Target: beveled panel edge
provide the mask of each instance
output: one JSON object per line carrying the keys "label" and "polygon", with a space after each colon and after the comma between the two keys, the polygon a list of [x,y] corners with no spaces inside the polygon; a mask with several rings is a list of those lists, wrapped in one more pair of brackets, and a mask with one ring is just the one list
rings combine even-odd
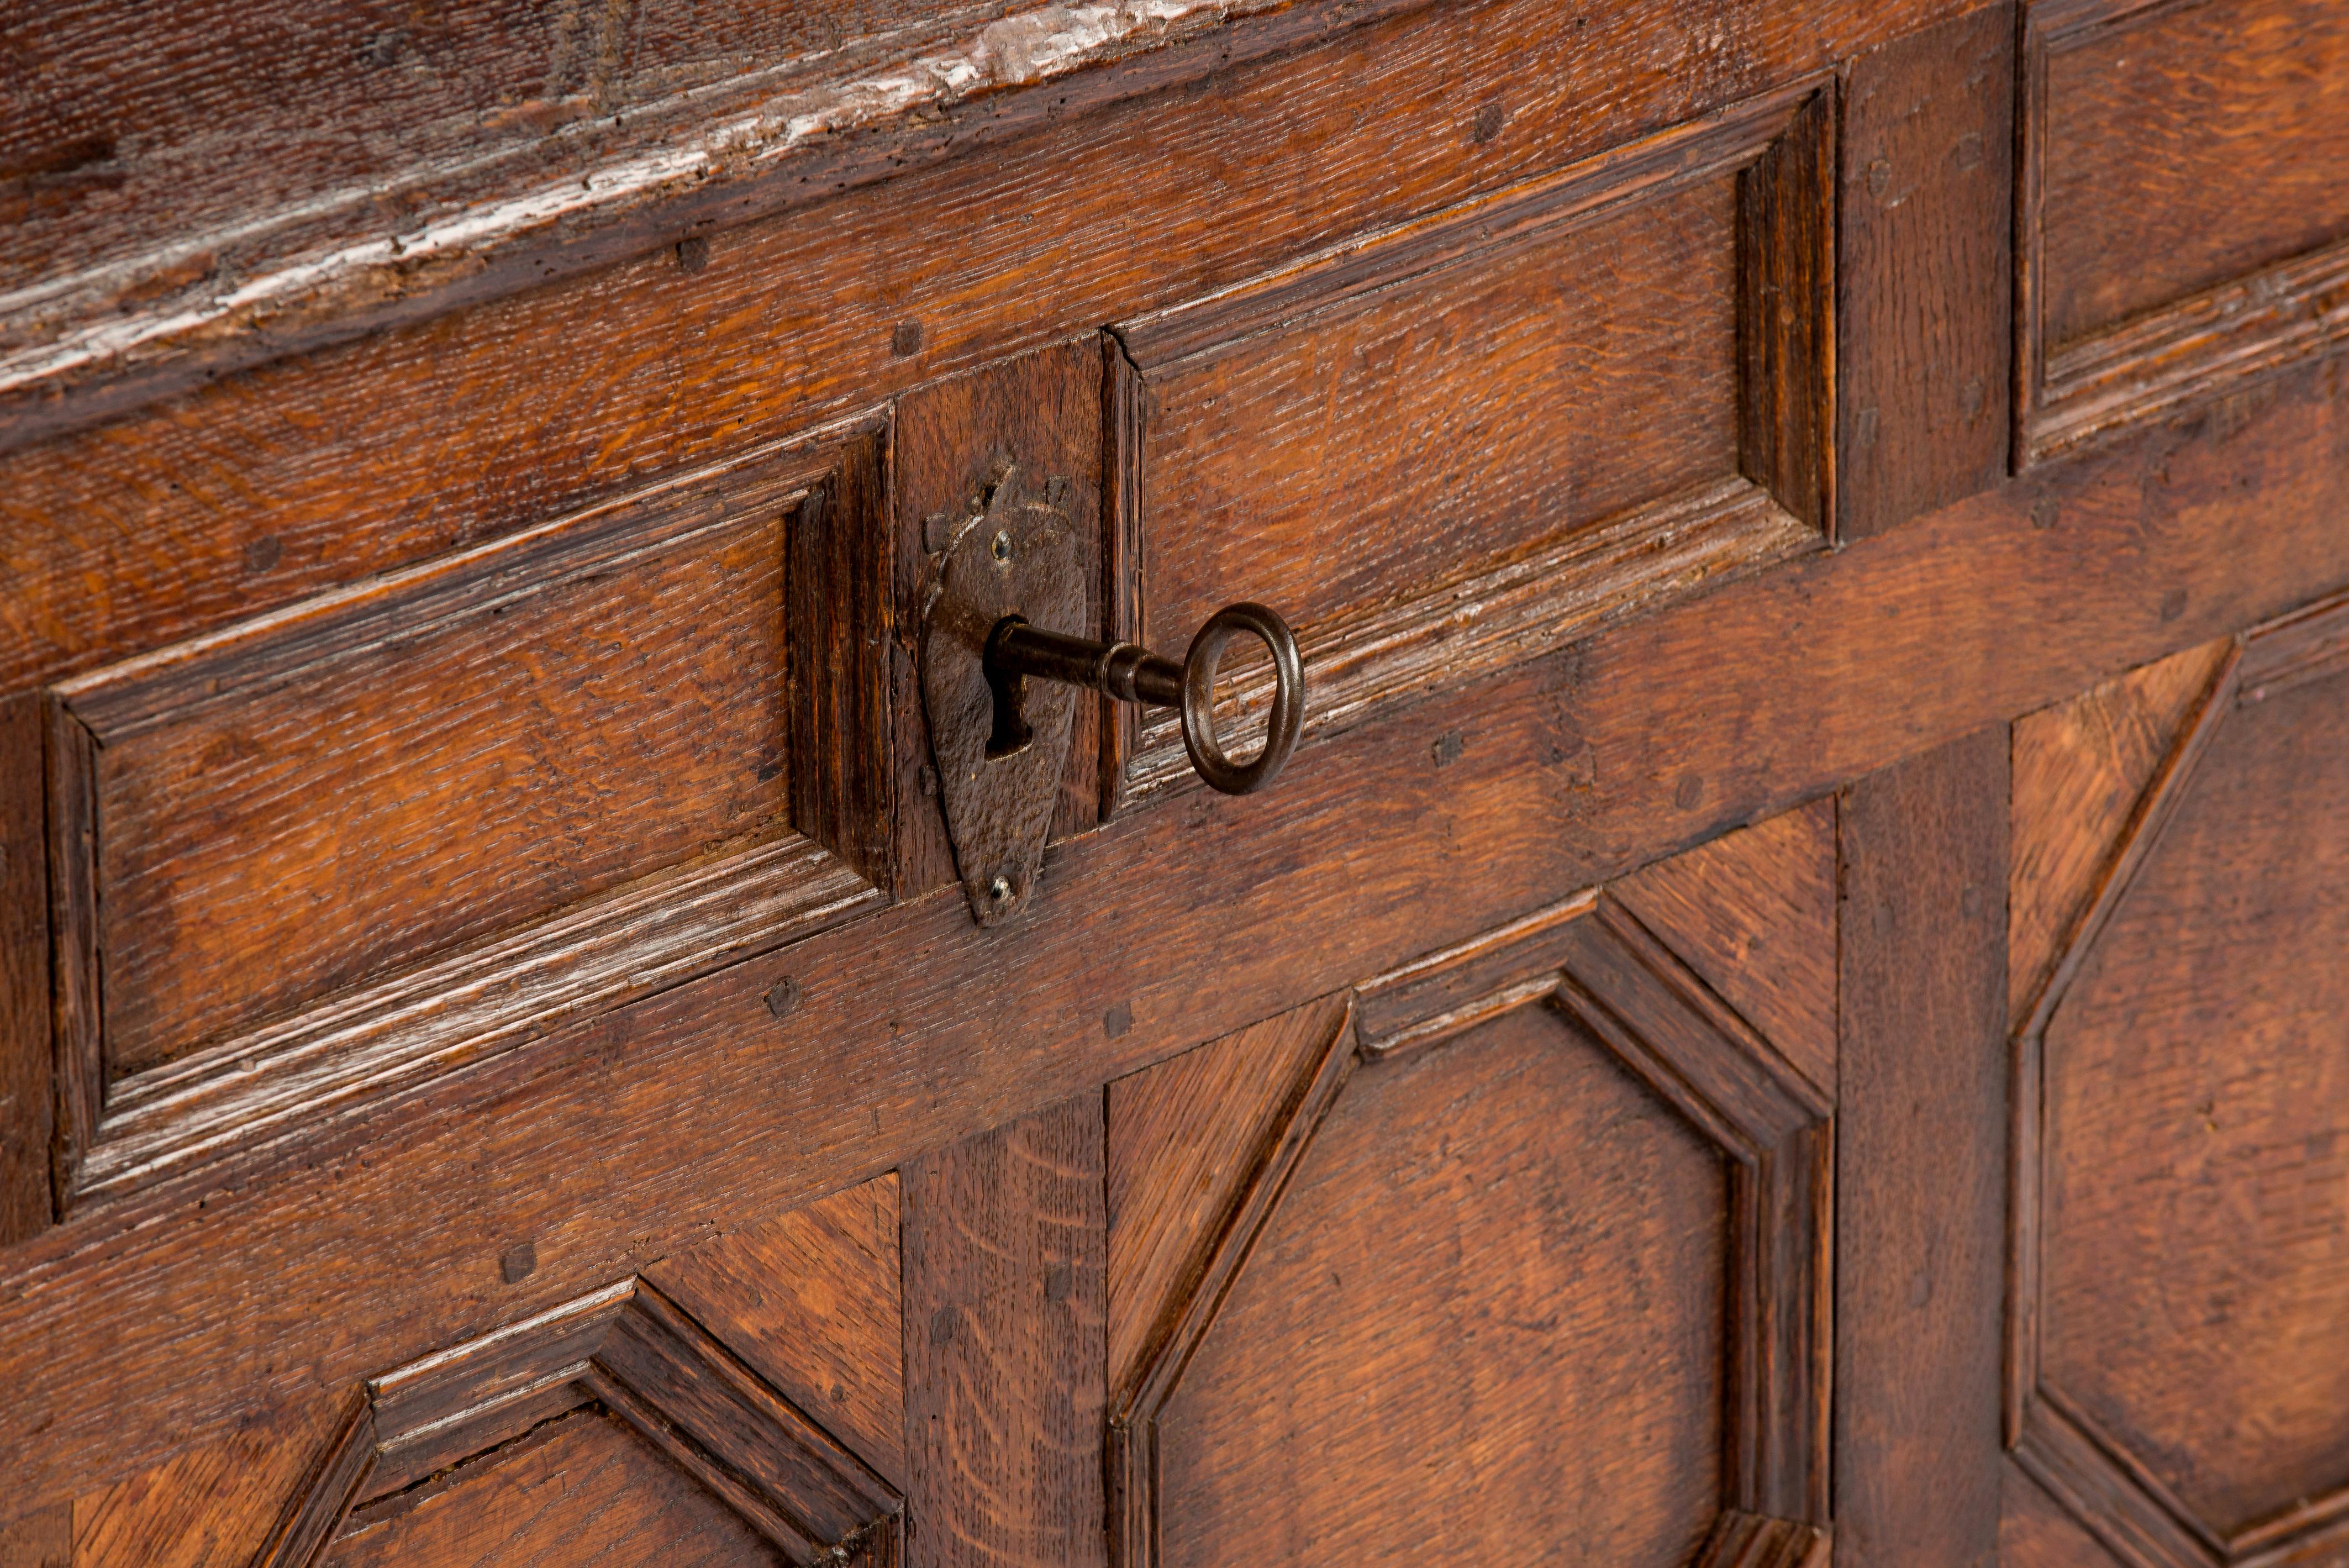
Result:
{"label": "beveled panel edge", "polygon": [[2349,590],[2330,595],[2238,634],[2125,824],[2091,898],[2058,944],[2058,958],[2011,1044],[2010,1208],[2004,1446],[2069,1515],[2136,1568],[2265,1568],[2310,1560],[2328,1547],[2349,1542],[2349,1481],[2225,1535],[2206,1522],[2044,1374],[2041,1363],[2042,1212],[2045,1128],[2045,1034],[2096,940],[2189,794],[2200,765],[2231,715],[2292,687],[2349,670]]}
{"label": "beveled panel edge", "polygon": [[[1341,614],[1300,631],[1306,692],[1301,742],[1308,745],[1386,714],[1431,691],[1465,684],[1547,653],[1610,624],[1769,566],[1827,548],[1818,530],[1792,515],[1748,479],[1733,475],[1644,506],[1592,527],[1576,529],[1470,570],[1424,593]],[[1194,783],[1175,714],[1153,712],[1143,720],[1123,796],[1132,805]],[[1217,728],[1224,734],[1262,721],[1274,695],[1269,662],[1259,656],[1232,659],[1230,694],[1216,702]]]}
{"label": "beveled panel edge", "polygon": [[2015,473],[2189,408],[2206,405],[2349,337],[2349,238],[2248,273],[2065,343],[2048,343],[2043,316],[2044,247],[2042,223],[2049,122],[2048,83],[2051,57],[2115,30],[2152,21],[2201,0],[2042,0],[2024,8],[2017,85],[2015,209],[2014,414],[2010,468]]}
{"label": "beveled panel edge", "polygon": [[632,1276],[366,1380],[357,1407],[335,1433],[255,1562],[264,1568],[308,1568],[356,1505],[392,1493],[571,1410],[599,1402],[774,1544],[802,1562],[847,1562],[851,1552],[870,1550],[869,1568],[895,1568],[904,1500],[885,1479],[765,1381],[717,1337],[639,1276]]}

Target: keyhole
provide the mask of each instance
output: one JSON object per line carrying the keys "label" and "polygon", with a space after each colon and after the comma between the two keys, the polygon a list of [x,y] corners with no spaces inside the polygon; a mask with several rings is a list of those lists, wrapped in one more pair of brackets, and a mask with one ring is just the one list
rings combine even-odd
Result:
{"label": "keyhole", "polygon": [[992,729],[983,754],[988,761],[1009,757],[1025,749],[1032,740],[1032,732],[1022,717],[1024,700],[1024,676],[1003,673],[990,668],[986,670],[992,699]]}

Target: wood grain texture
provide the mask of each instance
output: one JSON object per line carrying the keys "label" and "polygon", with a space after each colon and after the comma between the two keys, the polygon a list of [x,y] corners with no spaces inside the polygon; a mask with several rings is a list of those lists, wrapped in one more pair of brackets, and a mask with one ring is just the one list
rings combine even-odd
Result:
{"label": "wood grain texture", "polygon": [[253,1563],[345,1413],[330,1401],[291,1410],[221,1439],[191,1449],[161,1465],[73,1501],[73,1568],[194,1568]]}
{"label": "wood grain texture", "polygon": [[[1072,1094],[1482,930],[1948,740],[2071,695],[2108,675],[2286,611],[2349,579],[2340,407],[2320,370],[2303,366],[2240,420],[2164,429],[1893,531],[1867,546],[1790,566],[1458,691],[1442,692],[1295,757],[1278,791],[1137,812],[1060,850],[1050,898],[1017,929],[1018,964],[956,904],[922,900],[568,1027],[409,1108],[398,1123],[250,1173],[205,1206],[95,1212],[15,1249],[0,1279],[0,1373],[22,1417],[0,1436],[0,1462],[33,1505],[140,1469],[260,1406],[330,1396],[374,1370],[595,1287],[755,1214],[781,1212],[1060,1094]],[[536,1241],[538,1270],[520,1287],[501,1278],[499,1257],[521,1237]],[[764,997],[788,977],[802,1001],[779,1021]],[[1191,980],[1198,953],[1214,955],[1216,985]],[[125,1386],[146,1395],[129,1409],[101,1392]],[[559,1183],[514,1179],[523,1171],[563,1170]],[[1461,742],[1440,773],[1438,742]]]}
{"label": "wood grain texture", "polygon": [[[10,453],[0,485],[0,566],[15,590],[0,602],[0,691],[8,691],[469,542],[508,533],[629,483],[782,436],[945,375],[1195,297],[1291,257],[1514,183],[1810,74],[1959,6],[1951,0],[1855,7],[1823,0],[1764,8],[1640,6],[1573,22],[1558,0],[1486,0],[1373,23],[1276,60],[1242,61],[1200,88],[1068,118],[1051,131],[714,236],[704,269],[687,275],[667,250],[510,296],[241,374],[134,416]],[[1485,142],[1466,143],[1481,105],[1499,99],[1506,122]],[[922,328],[915,352],[895,352],[905,322]],[[547,388],[562,388],[560,418],[548,417]]]}
{"label": "wood grain texture", "polygon": [[55,1106],[51,1022],[46,749],[47,720],[39,699],[22,697],[0,702],[0,1247],[25,1239],[46,1228],[52,1219],[51,1163]]}
{"label": "wood grain texture", "polygon": [[1096,1091],[912,1161],[902,1168],[909,1532],[905,1561],[913,1565],[1105,1563],[1101,1440],[1103,1407],[1105,1242],[1102,1097]]}
{"label": "wood grain texture", "polygon": [[1703,1140],[1609,1059],[1531,1008],[1512,1012],[1448,1044],[1361,1069],[1331,1113],[1158,1422],[1160,1563],[1223,1563],[1243,1554],[1271,1561],[1423,1562],[1431,1552],[1475,1556],[1568,1541],[1608,1562],[1677,1562],[1690,1556],[1710,1529],[1721,1486],[1726,1179]]}
{"label": "wood grain texture", "polygon": [[2349,1314],[2349,1275],[2336,1241],[2343,1228],[2341,1018],[2349,1009],[2349,978],[2333,958],[2349,933],[2348,866],[2337,826],[2349,804],[2339,675],[2225,711],[2141,860],[2044,1027],[2039,1385],[2192,1535],[2239,1554],[2320,1530],[2346,1513],[2342,1334]]}
{"label": "wood grain texture", "polygon": [[2005,474],[2012,400],[2012,152],[2016,23],[2012,5],[1995,5],[1912,35],[1856,60],[1845,70],[1837,258],[1838,474],[1837,537],[1848,543],[1996,484]]}
{"label": "wood grain texture", "polygon": [[[2079,2],[2033,7],[2025,25],[2022,182],[2018,190],[2018,463],[2027,464],[2150,419],[2237,394],[2285,364],[2326,351],[2349,327],[2340,306],[2349,265],[2349,209],[2322,176],[2349,145],[2349,33],[2328,7],[2291,0],[2238,0],[2214,6]],[[2148,258],[2117,266],[2111,255]]]}
{"label": "wood grain texture", "polygon": [[1806,100],[1786,129],[1737,181],[1737,352],[1739,373],[1739,461],[1742,471],[1788,512],[1824,535],[1831,534],[1836,514],[1837,334],[1836,317],[1837,96],[1824,88]]}
{"label": "wood grain texture", "polygon": [[787,525],[785,557],[791,811],[793,826],[842,858],[875,886],[888,887],[895,812],[890,654],[894,603],[885,442],[877,432],[846,443],[831,474],[802,497]]}
{"label": "wood grain texture", "polygon": [[1240,597],[1270,604],[1300,628],[1413,590],[1434,557],[1463,564],[1517,554],[1526,545],[1737,470],[1735,159],[1754,157],[1785,108],[1770,103],[1732,123],[1658,138],[1686,168],[1660,180],[1653,167],[1666,153],[1640,144],[1590,161],[1508,206],[1480,202],[1445,224],[1346,248],[1338,265],[1287,277],[1121,331],[1148,385],[1146,623],[1159,640],[1178,648],[1213,611]]}
{"label": "wood grain texture", "polygon": [[1725,1516],[1695,1560],[1694,1568],[1825,1568],[1833,1556],[1829,1532],[1814,1525],[1733,1511]]}
{"label": "wood grain texture", "polygon": [[2349,20],[2322,0],[2222,0],[2219,5],[2138,6],[2117,21],[2051,31],[2046,85],[2042,210],[2045,330],[2053,346],[2329,243],[2349,233],[2349,198],[2330,172],[2349,159]]}
{"label": "wood grain texture", "polygon": [[645,1277],[783,1394],[899,1488],[905,1485],[905,1403],[897,1178],[892,1173],[667,1259],[647,1270]]}
{"label": "wood grain texture", "polygon": [[431,1482],[356,1511],[321,1561],[336,1568],[375,1563],[466,1568],[495,1563],[558,1568],[607,1562],[658,1562],[688,1568],[735,1568],[790,1562],[693,1480],[641,1442],[621,1421],[597,1411],[582,1409],[542,1426],[517,1441]]}
{"label": "wood grain texture", "polygon": [[[202,685],[209,700],[184,707],[146,689],[146,670],[98,672],[63,690],[66,702],[98,733],[98,875],[108,1070],[116,1078],[183,1055],[198,1046],[746,836],[773,829],[788,814],[781,519],[771,511],[665,539],[604,541],[542,561],[475,560],[416,583],[403,606],[362,602],[356,635],[316,613],[172,663],[161,681]],[[495,597],[467,580],[472,571],[499,574]]]}
{"label": "wood grain texture", "polygon": [[[1097,336],[1090,334],[932,387],[899,401],[892,426],[891,474],[894,484],[895,699],[901,716],[894,761],[898,816],[894,869],[897,897],[910,898],[955,880],[958,863],[945,815],[926,714],[921,662],[924,616],[949,527],[979,508],[1004,473],[1033,499],[1052,493],[1074,539],[1082,607],[1071,633],[1102,630],[1102,357]],[[1081,695],[1076,709],[1089,718],[1078,726],[1062,765],[1058,798],[1044,809],[1062,831],[1083,831],[1099,820],[1101,700]]]}
{"label": "wood grain texture", "polygon": [[2202,703],[2209,699],[2230,643],[2219,640],[2121,674],[2063,702],[2019,718],[2013,726],[2008,960],[2011,1027],[2020,1029],[2036,1004],[2071,935],[2113,867],[2127,829],[2164,763],[2173,754]]}
{"label": "wood grain texture", "polygon": [[1245,1185],[1297,1108],[1298,1100],[1345,1019],[1345,1000],[1333,997],[1265,1021],[1106,1085],[1105,1089],[1108,1386],[1114,1397],[1129,1388],[1169,1311],[1181,1305]]}
{"label": "wood grain texture", "polygon": [[2112,1568],[2120,1561],[2041,1488],[2021,1466],[2010,1461],[2002,1466],[2002,1506],[1997,1562],[2001,1568]]}
{"label": "wood grain texture", "polygon": [[2007,856],[2008,736],[1991,728],[1855,783],[1840,802],[1840,1094],[1837,1110],[1836,1560],[1837,1563],[1965,1567],[1997,1560],[2001,1474],[2001,1365],[2007,1210],[2002,936]]}
{"label": "wood grain texture", "polygon": [[69,1503],[56,1505],[0,1522],[0,1563],[8,1568],[72,1568],[72,1508]]}
{"label": "wood grain texture", "polygon": [[1836,1091],[1837,979],[1836,803],[1831,797],[1776,816],[1635,873],[1609,889],[1817,1088],[1832,1097]]}

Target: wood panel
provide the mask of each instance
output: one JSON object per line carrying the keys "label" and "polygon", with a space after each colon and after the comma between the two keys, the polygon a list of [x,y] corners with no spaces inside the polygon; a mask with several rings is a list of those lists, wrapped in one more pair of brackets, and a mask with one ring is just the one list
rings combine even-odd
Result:
{"label": "wood panel", "polygon": [[1609,890],[1822,1092],[1833,1096],[1837,1086],[1837,960],[1836,802],[1830,798],[1785,813],[1639,871]]}
{"label": "wood panel", "polygon": [[1997,483],[2005,472],[2012,400],[2012,148],[2015,21],[2012,6],[1993,4],[1863,56],[1846,69],[1839,184],[1837,275],[1837,538],[1853,541]]}
{"label": "wood panel", "polygon": [[[356,1115],[569,1013],[648,991],[883,901],[855,872],[791,830],[793,794],[854,853],[885,843],[886,816],[854,761],[817,745],[791,787],[782,533],[812,491],[878,460],[854,439],[848,457],[793,452],[669,487],[65,683],[50,697],[49,796],[62,1109],[61,1198],[122,1194],[334,1116]],[[790,628],[840,685],[877,685],[880,649],[856,639],[858,659],[833,658],[803,618]],[[842,526],[876,527],[869,509]]]}
{"label": "wood panel", "polygon": [[212,1564],[248,1564],[256,1559],[289,1501],[299,1492],[323,1446],[332,1438],[344,1413],[332,1403],[323,1402],[256,1422],[218,1441],[199,1445],[149,1470],[76,1500],[71,1505],[73,1568],[206,1568]]}
{"label": "wood panel", "polygon": [[[1229,1561],[1240,1548],[1282,1560],[1387,1561],[1567,1547],[1618,1562],[1807,1561],[1818,1532],[1770,1514],[1824,1512],[1823,1281],[1824,1103],[1618,904],[1584,898],[1567,902],[1361,984],[1367,1067],[1330,1051],[1252,1159],[1233,1210],[1112,1417],[1116,1541],[1128,1565]],[[1219,1119],[1226,1129],[1254,1126],[1245,1109]]]}
{"label": "wood panel", "polygon": [[1613,1563],[1683,1563],[1709,1532],[1721,1488],[1726,1176],[1702,1137],[1604,1056],[1536,1012],[1518,1011],[1457,1042],[1363,1071],[1334,1110],[1158,1424],[1160,1563],[1223,1563],[1244,1552],[1271,1561],[1408,1562],[1567,1542]]}
{"label": "wood panel", "polygon": [[2007,1209],[2002,937],[2007,863],[2008,736],[1993,727],[1858,781],[1843,794],[1840,815],[1840,1085],[1837,1108],[1836,1562],[1850,1568],[1965,1568],[1999,1560],[2002,1338]]}
{"label": "wood panel", "polygon": [[[1495,191],[1827,67],[1958,6],[1957,0],[1909,0],[1883,6],[1633,6],[1576,26],[1557,0],[1492,1],[1384,19],[1274,61],[1244,60],[1193,94],[1169,93],[1067,119],[1047,133],[711,236],[703,267],[686,275],[669,250],[552,284],[534,267],[522,293],[229,378],[133,416],[11,454],[0,487],[0,564],[17,590],[0,603],[0,691],[289,602],[320,587],[516,529],[609,493],[635,475],[678,471],[809,427],[940,376],[1199,296],[1332,244]],[[1484,105],[1498,101],[1503,122],[1490,139],[1469,140]]]}
{"label": "wood panel", "polygon": [[2061,0],[2029,11],[2023,182],[2018,192],[2023,286],[2017,330],[2023,395],[2016,457],[2026,463],[2130,423],[2223,394],[2295,358],[2322,352],[2349,329],[2341,304],[2349,267],[2349,203],[2330,171],[2349,155],[2349,24],[2323,0]]}
{"label": "wood panel", "polygon": [[825,1428],[895,1485],[905,1485],[905,1401],[898,1181],[894,1172],[665,1260],[647,1270],[645,1277],[797,1407],[820,1419]]}
{"label": "wood panel", "polygon": [[[0,1282],[0,1369],[23,1418],[0,1435],[0,1459],[30,1504],[136,1470],[261,1405],[329,1395],[371,1371],[606,1282],[750,1214],[781,1212],[1060,1094],[1073,1094],[1540,906],[1940,742],[2071,695],[2111,674],[2276,614],[2349,578],[2349,541],[2338,525],[2344,442],[2323,376],[2303,367],[2239,422],[2149,431],[2135,445],[2034,477],[1857,547],[1733,587],[1298,753],[1278,790],[1237,801],[1201,794],[1062,846],[1050,898],[1018,929],[1019,964],[950,900],[923,900],[559,1031],[371,1130],[364,1146],[322,1138],[285,1163],[255,1163],[210,1202],[94,1212],[13,1251]],[[538,1271],[518,1286],[501,1277],[499,1257],[520,1237],[537,1238]],[[1216,985],[1175,981],[1201,951],[1215,955]],[[766,997],[789,978],[800,1001],[780,1020]],[[128,1410],[97,1390],[133,1385],[147,1397]],[[557,1183],[515,1182],[513,1170],[561,1170]],[[1246,861],[1211,846],[1245,841]]]}
{"label": "wood panel", "polygon": [[683,1568],[738,1568],[789,1562],[694,1480],[637,1440],[624,1423],[597,1410],[579,1410],[538,1427],[502,1449],[421,1486],[357,1511],[320,1563],[336,1568],[397,1564],[449,1568],[496,1562],[556,1568],[618,1561],[674,1563]]}
{"label": "wood panel", "polygon": [[[1232,599],[1266,601],[1299,627],[1316,680],[1306,722],[1311,732],[1354,721],[1444,672],[1469,675],[1734,569],[1797,552],[1826,534],[1832,462],[1833,271],[1820,219],[1831,196],[1831,95],[1803,86],[1738,104],[1490,199],[1336,248],[1238,288],[1115,328],[1148,394],[1139,471],[1149,555],[1141,574],[1143,627],[1172,646]],[[1148,725],[1135,792],[1157,786],[1173,754],[1171,719]],[[1268,702],[1264,679],[1237,659],[1239,713]]]}
{"label": "wood panel", "polygon": [[25,697],[0,702],[0,1246],[45,1230],[52,1217],[51,1146],[54,1116],[50,1008],[50,974],[46,749],[47,720],[38,699]]}
{"label": "wood panel", "polygon": [[2087,914],[2127,839],[2130,825],[2200,706],[2209,698],[2220,668],[2232,655],[2231,640],[2219,640],[2130,670],[2057,704],[2021,717],[2013,724],[2013,850],[2009,896],[2009,992],[2012,1026],[2020,1030],[2036,1005],[2073,929]]}
{"label": "wood panel", "polygon": [[2349,809],[2341,717],[2343,607],[2335,602],[2252,634],[2133,822],[2128,844],[2022,1034],[2018,1052],[2027,1099],[2016,1122],[2018,1168],[2027,1173],[2016,1243],[2019,1455],[2065,1506],[2149,1563],[2244,1562],[2267,1550],[2337,1551],[2349,1523],[2339,1343],[2349,1277],[2341,1260],[2341,1019],[2349,1004],[2336,952],[2349,933],[2339,821]]}
{"label": "wood panel", "polygon": [[63,703],[97,738],[98,875],[108,1076],[127,1076],[476,939],[788,822],[790,794],[781,570],[789,493],[651,531],[535,541],[540,548],[465,558],[354,603],[347,597],[174,654],[97,671],[58,690]]}
{"label": "wood panel", "polygon": [[1133,1383],[1169,1311],[1187,1295],[1250,1175],[1265,1159],[1345,1023],[1344,999],[1331,999],[1282,1014],[1112,1083],[1105,1089],[1108,1387],[1121,1394]]}
{"label": "wood panel", "polygon": [[1100,1437],[1103,1406],[1105,1241],[1102,1096],[1095,1091],[910,1162],[902,1169],[908,1505],[914,1523],[906,1546],[909,1565],[1104,1563]]}

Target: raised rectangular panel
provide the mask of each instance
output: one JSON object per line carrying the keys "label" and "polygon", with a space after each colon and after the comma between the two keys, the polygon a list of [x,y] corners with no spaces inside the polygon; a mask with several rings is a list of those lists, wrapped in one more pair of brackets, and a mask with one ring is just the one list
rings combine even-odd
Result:
{"label": "raised rectangular panel", "polygon": [[[877,664],[834,655],[872,639],[829,612],[853,602],[883,607],[878,551],[835,548],[842,535],[872,535],[869,436],[841,453],[793,456],[595,510],[76,678],[48,692],[48,782],[57,992],[67,1126],[60,1182],[67,1198],[134,1187],[460,1064],[555,1016],[639,992],[880,898],[859,870],[886,850],[886,692]],[[808,578],[845,587],[786,596],[793,553]],[[792,643],[810,643],[814,672],[792,670]]]}
{"label": "raised rectangular panel", "polygon": [[[1398,696],[1527,658],[1608,618],[1825,544],[1834,509],[1833,95],[1812,84],[1752,99],[1487,198],[1347,244],[1247,285],[1116,327],[1133,389],[1113,423],[1127,525],[1142,541],[1124,618],[1174,647],[1225,602],[1255,598],[1298,625],[1309,670],[1306,733],[1343,728]],[[1171,721],[1145,720],[1127,787],[1142,794],[1181,776]],[[1235,704],[1247,710],[1263,696],[1243,659]]]}
{"label": "raised rectangular panel", "polygon": [[2120,428],[2217,396],[2245,379],[2318,351],[2349,331],[2349,187],[2338,176],[2349,158],[2349,14],[2328,0],[2056,0],[2029,12],[2018,234],[2023,244],[2018,463],[2025,464]]}

